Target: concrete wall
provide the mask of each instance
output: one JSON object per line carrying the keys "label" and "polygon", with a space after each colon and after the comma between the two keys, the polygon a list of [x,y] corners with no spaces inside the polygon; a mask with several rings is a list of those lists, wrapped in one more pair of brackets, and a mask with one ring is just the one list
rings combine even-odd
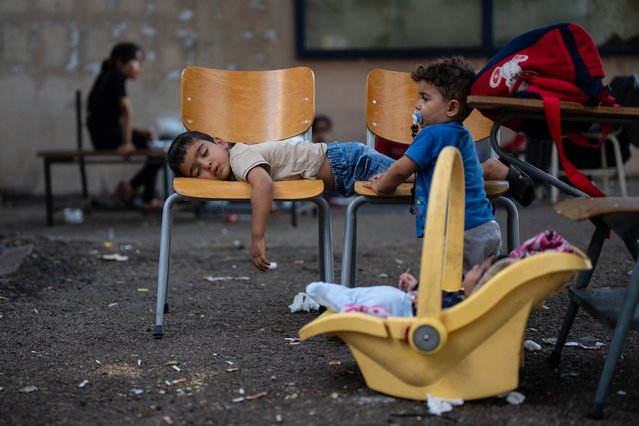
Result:
{"label": "concrete wall", "polygon": [[[367,72],[375,67],[410,71],[416,64],[428,62],[428,58],[405,60],[330,60],[300,61],[295,58],[293,1],[286,0],[0,0],[0,130],[0,192],[41,194],[45,188],[41,161],[36,156],[37,150],[75,147],[74,91],[79,88],[87,95],[103,60],[115,43],[127,40],[138,42],[146,50],[147,60],[141,78],[126,84],[135,109],[135,123],[140,126],[153,125],[160,116],[179,116],[180,72],[187,65],[246,70],[272,69],[300,65],[310,66],[316,74],[316,105],[318,113],[326,113],[333,118],[335,138],[342,140],[364,140],[364,85]],[[138,166],[113,165],[88,168],[91,192],[111,191],[118,181],[134,173]],[[54,169],[54,192],[74,192],[80,190],[77,166],[59,166]],[[603,60],[608,76],[636,72],[639,68],[637,57],[610,57]],[[485,63],[485,58],[469,58],[478,69]]]}

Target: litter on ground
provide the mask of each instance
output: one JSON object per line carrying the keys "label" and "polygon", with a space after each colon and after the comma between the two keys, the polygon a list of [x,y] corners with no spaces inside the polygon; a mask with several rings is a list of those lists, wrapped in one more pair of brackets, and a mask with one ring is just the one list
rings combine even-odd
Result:
{"label": "litter on ground", "polygon": [[301,292],[294,296],[293,303],[288,306],[291,312],[300,312],[302,311],[309,312],[312,310],[319,310],[319,304],[312,299],[308,294]]}
{"label": "litter on ground", "polygon": [[251,277],[245,276],[235,276],[237,277],[229,276],[208,276],[204,278],[210,282],[225,281],[238,280],[249,280],[250,278]]}
{"label": "litter on ground", "polygon": [[112,254],[106,254],[102,256],[102,259],[112,261],[124,262],[129,260],[129,257],[125,255],[121,255],[118,253],[114,253]]}
{"label": "litter on ground", "polygon": [[577,347],[588,350],[598,350],[603,346],[605,346],[605,344],[601,342],[597,342],[593,345],[586,345],[582,343],[578,342],[566,342],[565,345],[567,347]]}
{"label": "litter on ground", "polygon": [[520,392],[512,391],[511,393],[510,391],[506,397],[506,400],[509,404],[514,405],[518,405],[522,404],[525,400],[525,396],[521,393]]}
{"label": "litter on ground", "polygon": [[445,413],[450,412],[456,406],[460,406],[464,403],[463,399],[458,398],[454,399],[441,398],[428,394],[427,397],[427,405],[429,413],[433,415],[440,416]]}
{"label": "litter on ground", "polygon": [[541,345],[531,340],[526,340],[524,343],[524,347],[526,350],[534,352],[534,351],[538,351],[542,349]]}

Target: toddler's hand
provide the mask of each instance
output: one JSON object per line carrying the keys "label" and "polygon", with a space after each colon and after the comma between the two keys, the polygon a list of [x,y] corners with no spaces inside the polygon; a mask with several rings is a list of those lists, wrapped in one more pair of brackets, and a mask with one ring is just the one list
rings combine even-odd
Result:
{"label": "toddler's hand", "polygon": [[251,251],[252,261],[257,268],[262,271],[269,271],[270,263],[267,258],[265,252],[265,238],[254,238],[252,242],[252,247]]}
{"label": "toddler's hand", "polygon": [[384,173],[380,173],[371,177],[369,180],[364,182],[363,185],[364,187],[368,188],[375,189],[373,185],[383,177]]}
{"label": "toddler's hand", "polygon": [[417,286],[418,282],[416,278],[411,274],[407,272],[404,273],[399,276],[398,288],[402,290],[408,292],[412,290]]}

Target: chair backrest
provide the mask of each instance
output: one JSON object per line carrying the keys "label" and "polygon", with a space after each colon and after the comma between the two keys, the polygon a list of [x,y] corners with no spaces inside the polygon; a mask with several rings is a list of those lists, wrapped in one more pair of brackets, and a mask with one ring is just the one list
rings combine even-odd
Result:
{"label": "chair backrest", "polygon": [[[409,72],[400,72],[376,68],[369,72],[367,82],[366,125],[368,130],[371,134],[397,143],[410,144],[413,139],[411,132],[412,114],[417,99],[416,86]],[[482,115],[476,109],[471,114],[464,122],[464,126],[468,128],[475,141],[482,140],[489,136],[492,121]]]}
{"label": "chair backrest", "polygon": [[390,141],[409,145],[413,139],[411,134],[412,116],[417,97],[415,83],[412,79],[410,73],[394,71],[376,68],[370,71],[367,78],[366,125],[370,133]]}
{"label": "chair backrest", "polygon": [[488,138],[490,136],[490,132],[493,122],[493,121],[487,118],[480,113],[477,109],[473,109],[470,115],[465,119],[463,124],[470,132],[475,142]]}
{"label": "chair backrest", "polygon": [[311,68],[303,67],[264,71],[235,71],[212,69],[200,67],[186,67],[182,74],[182,117],[184,126],[190,130],[197,130],[230,142],[256,143],[286,139],[307,132],[312,124],[314,113],[314,76]]}

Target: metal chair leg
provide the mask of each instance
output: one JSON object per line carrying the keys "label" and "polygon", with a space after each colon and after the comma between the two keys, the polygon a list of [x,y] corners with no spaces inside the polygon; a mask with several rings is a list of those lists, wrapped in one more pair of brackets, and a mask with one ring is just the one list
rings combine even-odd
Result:
{"label": "metal chair leg", "polygon": [[519,226],[519,220],[518,211],[514,203],[509,199],[503,196],[499,196],[490,200],[495,204],[503,207],[507,213],[507,247],[508,253],[520,245]]}
{"label": "metal chair leg", "polygon": [[398,198],[394,197],[388,198],[381,197],[377,198],[371,198],[364,196],[356,196],[349,204],[346,212],[342,261],[341,284],[345,286],[350,287],[354,285],[356,277],[356,262],[357,230],[357,213],[359,208],[366,204],[382,204],[405,205],[409,205],[411,202],[410,198]]}
{"label": "metal chair leg", "polygon": [[79,160],[79,165],[81,181],[82,189],[82,196],[84,204],[84,208],[85,212],[90,212],[91,208],[91,204],[88,191],[88,187],[86,173],[86,168],[84,156],[80,156]]}
{"label": "metal chair leg", "polygon": [[46,211],[47,225],[52,226],[54,223],[52,187],[51,178],[51,163],[48,158],[45,157],[44,160],[45,184],[45,191]]}
{"label": "metal chair leg", "polygon": [[156,321],[153,336],[157,339],[161,339],[164,334],[163,327],[163,321],[164,313],[168,311],[167,297],[168,289],[168,281],[170,266],[170,257],[173,215],[173,205],[177,200],[184,199],[180,194],[174,193],[166,199],[163,208],[162,226],[160,248],[160,253],[158,271],[157,293],[156,312]]}
{"label": "metal chair leg", "polygon": [[617,322],[611,343],[598,384],[593,403],[588,413],[588,417],[598,419],[602,417],[603,413],[603,404],[605,396],[613,376],[615,368],[622,351],[626,335],[632,322],[639,298],[639,262],[636,263],[632,273],[628,287],[626,289],[624,299]]}
{"label": "metal chair leg", "polygon": [[320,240],[319,248],[320,264],[320,278],[322,281],[332,283],[334,280],[334,271],[332,245],[332,233],[330,211],[329,205],[321,195],[312,200],[318,208],[318,229]]}
{"label": "metal chair leg", "polygon": [[343,246],[342,266],[340,283],[347,287],[351,287],[355,281],[356,269],[356,250],[357,212],[360,206],[366,204],[370,201],[364,196],[357,196],[348,205],[345,217],[345,226]]}
{"label": "metal chair leg", "polygon": [[[591,260],[592,268],[593,269],[582,271],[577,278],[574,288],[581,289],[587,287],[595,269],[603,246],[604,241],[609,231],[608,227],[601,225],[596,228],[591,239],[587,252],[587,256]],[[561,356],[561,352],[566,341],[579,307],[575,302],[571,299],[561,327],[555,347],[549,358],[549,364],[554,367],[560,365]]]}

